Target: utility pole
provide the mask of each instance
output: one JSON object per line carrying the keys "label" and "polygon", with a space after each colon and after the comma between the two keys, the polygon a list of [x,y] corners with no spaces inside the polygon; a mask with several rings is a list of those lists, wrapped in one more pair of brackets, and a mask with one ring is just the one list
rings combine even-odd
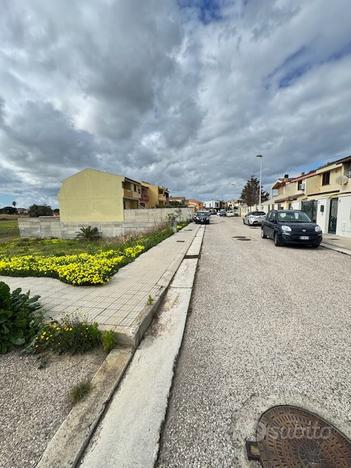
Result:
{"label": "utility pole", "polygon": [[259,209],[261,209],[261,200],[262,182],[262,161],[263,157],[262,155],[258,155],[255,157],[259,158],[260,162],[260,168],[259,185]]}

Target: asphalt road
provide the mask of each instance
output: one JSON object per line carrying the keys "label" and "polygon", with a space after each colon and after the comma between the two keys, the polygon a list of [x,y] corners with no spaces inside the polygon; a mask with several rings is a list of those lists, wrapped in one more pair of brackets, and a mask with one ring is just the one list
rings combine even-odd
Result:
{"label": "asphalt road", "polygon": [[[158,467],[231,467],[256,466],[255,462],[247,463],[245,453],[245,439],[253,438],[257,421],[261,414],[273,405],[290,404],[303,407],[321,415],[351,438],[351,257],[325,249],[275,247],[272,241],[260,239],[260,229],[244,226],[240,219],[211,217],[212,223],[207,227],[189,316],[183,343],[177,366],[166,419],[162,434],[158,463]],[[242,235],[249,237],[251,241],[240,241],[232,237]]]}

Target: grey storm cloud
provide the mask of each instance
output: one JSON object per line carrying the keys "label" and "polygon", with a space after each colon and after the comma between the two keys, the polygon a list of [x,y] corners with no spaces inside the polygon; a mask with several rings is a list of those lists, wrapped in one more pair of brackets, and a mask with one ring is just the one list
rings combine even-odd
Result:
{"label": "grey storm cloud", "polygon": [[349,37],[351,22],[348,0],[309,0],[262,1],[224,0],[211,2],[170,0],[99,0],[93,1],[3,0],[0,26],[0,204],[15,196],[20,205],[43,201],[56,205],[56,193],[62,179],[85,167],[93,167],[167,185],[173,193],[205,198],[238,196],[244,181],[258,170],[255,154],[264,154],[264,181],[267,186],[279,175],[350,152],[349,129],[351,125],[351,49]]}

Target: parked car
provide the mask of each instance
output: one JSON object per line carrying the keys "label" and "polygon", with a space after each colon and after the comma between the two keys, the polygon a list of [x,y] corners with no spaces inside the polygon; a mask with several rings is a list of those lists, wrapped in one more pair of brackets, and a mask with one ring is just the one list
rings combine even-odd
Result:
{"label": "parked car", "polygon": [[234,211],[230,210],[229,209],[226,213],[226,216],[229,217],[234,217]]}
{"label": "parked car", "polygon": [[319,246],[322,240],[322,230],[320,226],[311,221],[311,220],[305,212],[298,210],[274,210],[269,212],[261,227],[261,238],[272,238],[276,246],[287,244],[299,244],[310,245],[316,248]]}
{"label": "parked car", "polygon": [[243,223],[247,225],[251,225],[252,226],[257,225],[261,225],[263,221],[266,217],[266,213],[263,211],[255,211],[247,213],[243,219]]}
{"label": "parked car", "polygon": [[218,215],[222,217],[225,216],[226,216],[226,210],[225,209],[221,209],[220,211],[219,209]]}
{"label": "parked car", "polygon": [[194,216],[193,219],[195,223],[200,224],[209,224],[210,220],[210,213],[207,211],[197,211]]}

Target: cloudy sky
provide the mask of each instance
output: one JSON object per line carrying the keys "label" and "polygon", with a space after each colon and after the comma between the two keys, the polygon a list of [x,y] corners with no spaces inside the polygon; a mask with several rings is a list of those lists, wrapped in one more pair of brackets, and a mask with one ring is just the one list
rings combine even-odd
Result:
{"label": "cloudy sky", "polygon": [[266,188],[276,178],[285,173],[292,174],[351,153],[351,0],[93,0],[0,0],[0,206],[16,200],[19,207],[35,202],[47,202],[57,207],[56,194],[62,179],[87,166],[167,185],[173,193],[205,199],[236,197],[250,174],[258,174],[257,154],[263,154],[263,175]]}

